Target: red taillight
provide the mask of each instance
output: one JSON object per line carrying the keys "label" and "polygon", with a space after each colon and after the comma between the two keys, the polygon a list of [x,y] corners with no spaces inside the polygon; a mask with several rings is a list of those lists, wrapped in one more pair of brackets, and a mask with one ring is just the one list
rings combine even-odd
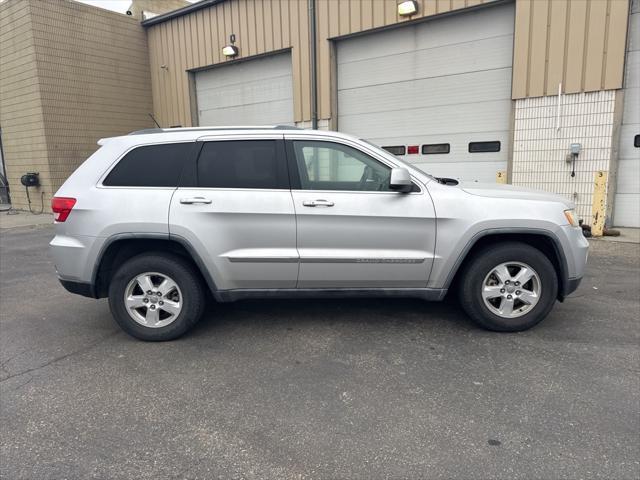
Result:
{"label": "red taillight", "polygon": [[51,203],[51,207],[54,214],[54,220],[58,222],[65,222],[69,215],[76,202],[76,198],[62,197],[53,197]]}
{"label": "red taillight", "polygon": [[415,145],[413,145],[407,147],[407,154],[418,154],[419,152],[419,146]]}

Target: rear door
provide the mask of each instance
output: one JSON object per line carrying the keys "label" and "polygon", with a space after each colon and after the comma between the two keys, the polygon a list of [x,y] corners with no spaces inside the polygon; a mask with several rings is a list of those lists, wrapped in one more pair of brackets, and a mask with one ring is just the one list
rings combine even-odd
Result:
{"label": "rear door", "polygon": [[359,149],[358,144],[326,139],[293,137],[286,142],[292,179],[292,192],[297,216],[297,243],[300,260],[298,288],[407,288],[426,287],[433,259],[435,240],[435,214],[432,202],[424,187],[416,187],[414,192],[402,194],[389,190],[389,182],[392,165]]}
{"label": "rear door", "polygon": [[184,238],[195,247],[212,275],[218,289],[275,288],[295,288],[298,271],[294,207],[291,197],[282,135],[241,138],[226,137],[203,141],[199,155],[183,178],[172,199],[169,220],[170,235]]}

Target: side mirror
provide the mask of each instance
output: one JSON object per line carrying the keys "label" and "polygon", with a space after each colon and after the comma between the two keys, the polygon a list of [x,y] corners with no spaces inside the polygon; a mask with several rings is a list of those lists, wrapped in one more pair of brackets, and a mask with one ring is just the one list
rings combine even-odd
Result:
{"label": "side mirror", "polygon": [[392,190],[403,193],[408,193],[413,189],[413,185],[410,176],[409,171],[404,168],[393,168],[391,172],[389,188]]}

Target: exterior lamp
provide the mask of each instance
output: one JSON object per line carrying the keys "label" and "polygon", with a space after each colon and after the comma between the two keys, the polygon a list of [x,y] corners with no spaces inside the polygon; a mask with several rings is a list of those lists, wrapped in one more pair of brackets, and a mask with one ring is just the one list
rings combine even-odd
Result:
{"label": "exterior lamp", "polygon": [[230,43],[223,47],[222,49],[222,53],[225,57],[232,58],[238,55],[239,51],[238,47],[234,45],[235,43],[236,37],[235,39],[235,34],[231,34],[230,37]]}
{"label": "exterior lamp", "polygon": [[416,0],[409,0],[401,2],[397,6],[397,11],[400,16],[408,16],[412,15],[416,13],[418,9],[418,5]]}
{"label": "exterior lamp", "polygon": [[222,52],[225,57],[234,57],[238,55],[239,51],[238,47],[234,45],[227,45],[223,47]]}

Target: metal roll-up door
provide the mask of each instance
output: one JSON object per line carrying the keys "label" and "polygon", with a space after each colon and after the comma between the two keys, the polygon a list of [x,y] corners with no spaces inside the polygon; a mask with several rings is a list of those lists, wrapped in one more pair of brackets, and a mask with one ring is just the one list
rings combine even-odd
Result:
{"label": "metal roll-up door", "polygon": [[624,87],[624,101],[623,114],[618,152],[617,183],[614,207],[614,225],[624,227],[640,227],[640,64],[640,3],[636,0],[632,4],[632,9],[630,18],[628,48],[626,55]]}
{"label": "metal roll-up door", "polygon": [[[338,119],[339,130],[371,141],[381,146],[420,146],[420,153],[403,156],[406,160],[431,174],[471,181],[495,181],[497,172],[506,170],[510,132],[512,60],[514,21],[514,4],[482,8],[408,26],[341,40],[337,43]],[[422,153],[422,146],[449,144],[448,153]],[[496,143],[479,145],[480,149],[488,147],[492,152],[469,153],[469,144],[476,142],[500,142],[499,152]],[[427,146],[425,152],[438,151]]]}
{"label": "metal roll-up door", "polygon": [[196,73],[195,79],[199,126],[230,125],[265,125],[294,124],[293,103],[293,88],[291,54],[287,52],[214,68]]}

